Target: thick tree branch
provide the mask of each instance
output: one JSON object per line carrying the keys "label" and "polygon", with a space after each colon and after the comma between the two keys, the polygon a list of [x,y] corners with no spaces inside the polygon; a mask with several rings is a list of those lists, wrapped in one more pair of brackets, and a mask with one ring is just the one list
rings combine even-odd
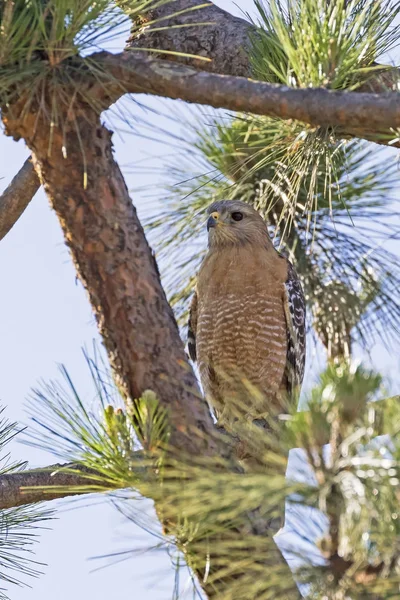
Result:
{"label": "thick tree branch", "polygon": [[39,188],[41,184],[32,164],[31,157],[25,161],[23,166],[0,197],[0,241],[7,234],[20,217]]}
{"label": "thick tree branch", "polygon": [[[156,56],[192,66],[198,69],[227,75],[244,76],[251,76],[251,71],[248,51],[250,43],[250,33],[256,34],[257,30],[252,24],[225,11],[210,2],[204,3],[199,0],[173,0],[166,3],[160,3],[144,14],[140,22],[133,25],[131,38],[127,42],[126,49],[141,48],[159,51]],[[197,59],[192,56],[172,55],[167,52],[175,52],[209,58],[211,62],[205,62]],[[155,21],[152,26],[147,24],[151,21]]]}
{"label": "thick tree branch", "polygon": [[[250,34],[257,35],[257,28],[246,20],[235,17],[211,3],[203,5],[200,9],[198,0],[174,0],[157,6],[143,16],[140,22],[134,25],[132,37],[128,40],[127,49],[144,48],[160,50],[158,54],[160,58],[187,64],[205,71],[228,75],[251,77],[251,69],[248,51],[250,40]],[[26,180],[27,185],[22,184],[18,202],[13,202],[12,208],[0,199],[0,239],[8,232],[22,213],[39,186],[39,182],[31,165],[27,163],[16,177],[15,183]],[[188,99],[183,93],[164,92],[153,82],[143,88],[136,89],[134,75],[124,72],[124,84],[127,74],[129,79],[127,87],[131,91],[138,91],[171,97],[178,97],[184,100],[236,110],[236,106],[244,106],[233,99],[228,104],[221,98],[217,99],[214,92],[214,105],[209,98],[196,97],[193,93]],[[375,76],[356,92],[370,92],[381,93],[391,89],[398,89],[399,73],[397,69],[385,69],[381,72],[376,72]],[[385,144],[385,139],[376,139],[375,131],[370,132],[363,127],[359,130],[347,125],[344,134],[352,135]],[[172,51],[210,58],[211,62],[204,62],[192,57],[166,54],[161,51]],[[117,100],[121,93],[121,89],[113,95],[113,101]],[[146,24],[153,20],[158,21],[154,26]],[[357,113],[357,101],[352,114]],[[319,101],[319,95],[315,95],[315,102]],[[131,56],[131,67],[135,67]],[[262,114],[273,114],[267,113],[262,108]],[[249,110],[246,106],[239,110]],[[281,110],[278,116],[286,112]],[[351,121],[350,114],[346,121]],[[391,137],[386,137],[387,143]],[[376,110],[382,109],[377,105]],[[164,82],[160,82],[161,89]],[[285,102],[284,97],[279,100]],[[317,125],[321,124],[318,119]]]}
{"label": "thick tree branch", "polygon": [[283,119],[294,119],[316,127],[320,126],[336,128],[358,137],[388,143],[390,130],[400,128],[400,94],[393,92],[382,94],[341,92],[322,89],[296,89],[252,80],[247,78],[227,76],[201,71],[182,65],[133,52],[126,52],[119,54],[111,54],[102,52],[92,56],[104,70],[113,75],[119,84],[106,86],[96,84],[92,91],[93,95],[105,105],[117,100],[124,92],[152,94],[235,111],[241,111]]}
{"label": "thick tree branch", "polygon": [[[139,23],[134,24],[131,37],[127,42],[126,48],[150,48],[157,51],[160,58],[179,62],[203,70],[220,74],[253,77],[249,51],[252,36],[257,36],[259,29],[247,20],[234,16],[210,2],[204,5],[200,0],[172,0],[164,4],[157,5],[143,15]],[[369,92],[382,93],[399,89],[400,70],[394,67],[382,66],[382,70],[377,70],[365,84],[356,90],[358,92]],[[198,55],[212,59],[206,63],[190,56],[182,56],[186,54]],[[173,51],[182,53],[176,56],[167,53]],[[151,21],[157,21],[151,25],[147,25]]]}
{"label": "thick tree branch", "polygon": [[[38,502],[51,500],[84,493],[94,492],[100,480],[95,472],[73,464],[56,464],[44,468],[7,474],[0,476],[0,510],[6,509]],[[107,487],[107,482],[102,483],[102,487]]]}

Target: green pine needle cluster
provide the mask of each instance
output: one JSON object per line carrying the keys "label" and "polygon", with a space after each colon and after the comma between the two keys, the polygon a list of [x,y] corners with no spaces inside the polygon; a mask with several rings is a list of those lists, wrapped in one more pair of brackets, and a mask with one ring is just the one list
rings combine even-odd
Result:
{"label": "green pine needle cluster", "polygon": [[[126,490],[118,501],[124,513],[144,527],[143,516],[137,508],[138,494],[154,499],[158,516],[164,524],[164,546],[175,546],[184,556],[193,573],[201,577],[208,589],[222,599],[264,600],[296,598],[298,594],[295,582],[306,584],[304,596],[310,600],[325,597],[336,600],[347,596],[357,600],[372,598],[377,589],[398,594],[400,578],[398,495],[400,471],[400,405],[398,397],[375,402],[382,392],[382,379],[378,374],[348,363],[329,365],[310,395],[306,412],[292,413],[286,421],[271,420],[267,430],[246,422],[239,423],[237,434],[253,460],[237,456],[230,459],[186,456],[168,447],[168,418],[152,392],[145,392],[134,417],[114,404],[104,406],[104,392],[90,412],[85,407],[67,374],[63,370],[69,389],[60,397],[60,387],[43,387],[41,392],[36,391],[30,407],[36,426],[31,442],[47,449],[51,447],[66,461],[74,461],[86,468],[99,470],[99,492],[102,478],[109,488]],[[295,529],[289,543],[284,535],[273,540],[266,529],[260,536],[261,529],[280,516],[286,500],[286,519]],[[302,453],[302,467],[297,469],[297,478],[284,478],[288,452],[294,448]],[[275,542],[292,561],[294,580],[289,577],[285,563],[278,560]],[[104,375],[89,363],[97,391],[104,388]],[[304,510],[313,512],[315,525],[304,534]],[[145,528],[159,539],[159,525],[145,521]]]}
{"label": "green pine needle cluster", "polygon": [[137,482],[135,465],[138,471],[151,464],[152,457],[159,449],[161,461],[162,448],[167,444],[169,435],[167,416],[160,406],[157,399],[152,391],[145,391],[140,399],[136,400],[126,413],[122,408],[122,401],[114,385],[108,369],[99,357],[99,362],[91,359],[85,351],[84,355],[96,393],[96,404],[89,408],[83,403],[66,369],[61,367],[63,382],[54,381],[44,384],[34,391],[29,406],[35,407],[32,419],[36,426],[24,440],[25,444],[41,447],[62,459],[68,456],[68,461],[76,465],[83,465],[91,471],[86,477],[91,480],[90,486],[80,487],[79,493],[86,493],[132,486]]}
{"label": "green pine needle cluster", "polygon": [[[35,115],[36,126],[49,127],[49,153],[52,148],[52,137],[57,129],[62,131],[65,139],[63,152],[68,153],[66,130],[75,124],[76,132],[80,136],[77,113],[81,105],[99,114],[105,109],[92,89],[110,90],[110,86],[121,89],[121,96],[124,92],[123,85],[94,58],[95,54],[120,35],[122,31],[128,32],[131,21],[153,8],[170,0],[138,0],[134,2],[105,0],[0,0],[0,107],[3,117],[24,119],[28,115]],[[85,157],[82,149],[82,161],[85,167],[84,186],[87,182]],[[131,33],[134,37],[140,30],[137,26]]]}
{"label": "green pine needle cluster", "polygon": [[[333,600],[348,597],[354,600],[395,597],[399,594],[400,576],[399,515],[399,491],[400,406],[398,397],[377,403],[372,402],[381,388],[381,379],[379,375],[346,364],[330,366],[320,379],[320,384],[312,392],[309,402],[309,412],[296,415],[299,436],[293,442],[304,449],[313,472],[318,490],[317,506],[325,516],[326,530],[315,542],[326,561],[316,568],[300,570],[300,579],[312,585],[307,598],[328,598]],[[321,442],[324,438],[329,440],[330,455],[322,452]],[[377,440],[382,433],[386,436]]]}
{"label": "green pine needle cluster", "polygon": [[400,31],[400,27],[392,24],[400,12],[399,4],[390,0],[375,1],[365,0],[289,0],[285,2],[278,0],[269,0],[268,5],[261,0],[256,0],[255,4],[258,10],[260,31],[252,37],[251,61],[256,78],[279,83],[293,87],[327,87],[331,89],[354,89],[365,83],[372,74],[392,67],[377,66],[375,62],[397,44]]}
{"label": "green pine needle cluster", "polygon": [[[62,126],[62,113],[68,111],[70,120],[75,106],[81,101],[100,113],[105,108],[99,105],[88,89],[90,81],[105,88],[110,85],[119,85],[123,94],[122,85],[92,58],[91,54],[103,48],[105,43],[112,41],[124,30],[128,31],[132,21],[140,23],[131,29],[131,39],[140,33],[141,16],[171,0],[136,0],[132,2],[125,0],[26,0],[0,0],[0,109],[4,111],[15,101],[24,102],[22,116],[29,110],[42,114],[51,127]],[[155,20],[145,24],[154,31],[165,28]],[[187,10],[199,10],[203,4]],[[170,51],[169,54],[186,54]],[[145,52],[155,50],[142,48]],[[200,56],[201,60],[209,60]],[[171,16],[175,14],[172,9]]]}
{"label": "green pine needle cluster", "polygon": [[89,64],[76,59],[89,51],[97,48],[99,43],[112,37],[116,31],[126,20],[126,16],[110,0],[101,0],[97,2],[90,0],[0,0],[0,101],[2,106],[14,98],[16,92],[20,97],[27,94],[27,102],[33,102],[39,95],[58,91],[57,101],[65,103],[72,99],[62,98],[62,90],[73,84],[73,79],[81,75],[82,68],[89,68]]}

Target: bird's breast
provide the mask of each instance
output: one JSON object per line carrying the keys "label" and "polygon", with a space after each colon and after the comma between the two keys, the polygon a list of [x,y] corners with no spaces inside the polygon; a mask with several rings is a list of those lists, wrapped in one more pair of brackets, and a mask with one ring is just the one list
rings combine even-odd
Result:
{"label": "bird's breast", "polygon": [[281,383],[286,362],[287,340],[286,323],[282,298],[285,273],[281,262],[274,263],[273,260],[253,260],[249,257],[242,261],[239,255],[227,258],[224,265],[222,260],[200,274],[198,286],[198,318],[196,338],[196,347],[202,383],[207,388],[207,379],[211,366],[214,371],[225,374],[227,378],[246,379],[256,386],[263,388],[267,385],[277,389]]}

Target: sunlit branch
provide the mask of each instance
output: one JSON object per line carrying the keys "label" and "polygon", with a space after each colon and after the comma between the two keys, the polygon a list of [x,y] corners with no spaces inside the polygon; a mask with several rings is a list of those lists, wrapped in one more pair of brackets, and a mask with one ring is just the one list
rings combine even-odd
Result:
{"label": "sunlit branch", "polygon": [[23,166],[0,197],[0,240],[3,239],[20,217],[39,188],[40,182],[29,157],[25,162]]}
{"label": "sunlit branch", "polygon": [[359,93],[326,90],[321,88],[311,89],[295,89],[253,80],[246,78],[209,73],[135,52],[125,52],[118,54],[101,52],[92,56],[92,60],[115,79],[115,84],[95,84],[91,91],[94,97],[106,106],[118,100],[125,93],[146,93],[236,111],[264,115],[287,120],[294,119],[310,125],[337,128],[343,133],[385,144],[392,144],[397,135],[394,131],[400,127],[400,94],[393,92],[383,94]]}

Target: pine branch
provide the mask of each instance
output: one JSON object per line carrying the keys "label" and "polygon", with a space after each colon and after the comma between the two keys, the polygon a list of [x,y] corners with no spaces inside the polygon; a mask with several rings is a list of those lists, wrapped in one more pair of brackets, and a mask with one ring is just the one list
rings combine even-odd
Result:
{"label": "pine branch", "polygon": [[3,239],[20,217],[36,193],[40,186],[40,182],[34,169],[30,157],[25,162],[23,166],[0,197],[0,240]]}
{"label": "pine branch", "polygon": [[[258,35],[259,29],[252,23],[240,17],[236,17],[210,2],[204,4],[196,0],[174,0],[157,5],[143,15],[139,25],[133,25],[131,38],[128,40],[126,49],[149,48],[159,51],[158,58],[174,61],[215,73],[247,77],[253,76],[249,49],[251,45],[250,37]],[[397,89],[400,73],[400,69],[382,66],[382,70],[377,70],[364,85],[357,88],[357,92],[367,92],[384,93],[391,89]],[[197,55],[210,58],[211,62],[202,62],[184,54]],[[148,25],[150,21],[158,21],[154,26]],[[158,29],[158,22],[167,29]],[[176,53],[173,57],[167,53],[172,51]],[[375,67],[380,66],[374,62]]]}
{"label": "pine branch", "polygon": [[315,127],[320,126],[338,128],[341,134],[392,145],[396,134],[390,132],[400,127],[400,94],[393,92],[380,94],[333,91],[320,88],[315,89],[296,89],[257,81],[242,77],[235,77],[209,73],[137,53],[127,52],[116,54],[101,52],[92,56],[93,61],[114,77],[116,84],[107,86],[96,84],[90,91],[98,101],[110,105],[125,93],[146,93],[236,111],[264,115],[287,120],[292,119],[303,122]]}
{"label": "pine branch", "polygon": [[[108,487],[113,490],[114,486],[99,473],[94,470],[75,463],[64,463],[51,465],[41,468],[10,473],[0,476],[0,510],[30,504],[36,502],[47,501],[79,494],[83,494],[96,491],[96,483],[100,483],[102,488]],[[397,418],[400,395],[374,402],[370,404],[370,419],[375,425],[377,435],[391,435],[397,432],[398,423]],[[333,569],[346,569],[344,560],[332,555]],[[329,443],[329,437],[324,437],[325,433],[321,429],[318,443],[322,445]],[[308,415],[308,410],[296,414],[296,420]],[[138,469],[139,461],[134,469]]]}
{"label": "pine branch", "polygon": [[[91,90],[91,94],[105,109],[116,101],[125,93],[146,93],[210,106],[286,119],[293,119],[315,126],[336,127],[345,134],[384,144],[398,145],[389,134],[390,130],[400,128],[400,95],[394,92],[382,94],[335,92],[323,89],[294,89],[251,80],[243,77],[233,77],[199,71],[167,61],[127,52],[116,54],[102,52],[93,55],[93,60],[115,78],[115,84],[106,86],[96,83]],[[37,176],[29,158],[0,198],[0,240],[6,235],[21,215],[40,186]]]}
{"label": "pine branch", "polygon": [[46,501],[84,493],[89,493],[96,490],[94,485],[96,473],[80,465],[72,464],[56,464],[43,468],[23,471],[0,475],[0,510],[6,509],[38,502]]}
{"label": "pine branch", "polygon": [[[394,92],[382,94],[335,92],[323,89],[294,89],[251,80],[243,77],[227,76],[199,71],[167,61],[131,52],[116,54],[101,52],[92,56],[94,63],[109,73],[116,81],[107,85],[97,82],[90,89],[91,96],[105,109],[126,93],[144,93],[183,100],[215,107],[301,121],[314,126],[336,127],[346,135],[351,135],[384,144],[398,145],[389,134],[390,130],[400,128],[400,95]],[[40,185],[29,158],[0,199],[0,239],[2,239],[21,215]]]}
{"label": "pine branch", "polygon": [[[235,17],[211,3],[200,4],[195,0],[175,0],[168,3],[159,3],[142,17],[140,25],[134,27],[126,49],[149,48],[160,51],[158,60],[151,59],[129,58],[130,67],[139,73],[137,80],[128,70],[125,52],[119,56],[125,61],[119,72],[127,91],[148,93],[235,110],[240,110],[285,118],[296,118],[310,124],[343,127],[342,135],[361,137],[370,141],[398,146],[398,142],[392,143],[397,134],[390,135],[388,131],[398,125],[398,102],[394,94],[386,95],[382,102],[371,96],[355,100],[354,93],[369,92],[381,93],[396,88],[399,75],[396,69],[377,71],[374,76],[350,96],[337,97],[326,95],[320,90],[306,90],[305,100],[301,93],[294,96],[286,89],[278,90],[256,86],[250,82],[221,79],[202,79],[199,72],[196,78],[188,73],[182,80],[182,71],[172,69],[171,61],[182,62],[213,73],[238,76],[252,77],[249,55],[250,36],[256,34],[258,28],[243,19]],[[38,188],[38,181],[31,167],[27,163],[21,171],[21,175],[12,185],[22,184],[18,189],[18,204],[10,197],[2,203],[0,198],[0,240],[7,233],[22,213]],[[394,105],[387,118],[371,121],[371,116]],[[110,95],[108,99],[111,104],[125,91],[117,84],[114,96]],[[249,100],[231,97],[248,91],[252,94]],[[167,56],[168,71],[160,78],[163,67],[161,60]],[[309,98],[313,103],[312,110],[302,110]],[[192,58],[195,54],[212,60],[207,62]],[[186,88],[186,80],[197,84],[191,89]],[[359,106],[363,111],[353,125],[354,114],[358,116]],[[147,25],[150,21],[157,21],[162,27]],[[111,70],[113,74],[117,74],[115,61]],[[166,87],[165,77],[173,77]],[[323,109],[318,107],[322,93]],[[266,99],[257,97],[266,92]],[[176,52],[176,56],[161,51]],[[384,135],[386,139],[379,139],[378,135]],[[179,53],[193,55],[183,57]],[[7,200],[13,203],[12,208]]]}

